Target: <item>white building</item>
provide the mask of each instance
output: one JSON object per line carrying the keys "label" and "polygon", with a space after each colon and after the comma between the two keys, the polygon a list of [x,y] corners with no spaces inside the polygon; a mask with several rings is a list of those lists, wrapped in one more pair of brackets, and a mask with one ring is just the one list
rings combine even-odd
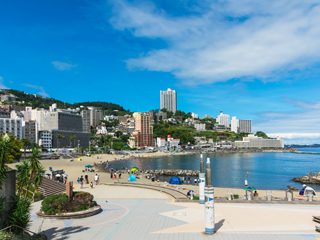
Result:
{"label": "white building", "polygon": [[278,137],[274,139],[265,139],[261,137],[254,136],[254,134],[249,134],[248,137],[243,137],[243,141],[235,141],[235,146],[238,148],[284,148],[284,139],[279,137]]}
{"label": "white building", "polygon": [[191,114],[192,118],[198,118],[198,114],[196,114],[192,112]]}
{"label": "white building", "polygon": [[168,146],[169,148],[174,147],[178,147],[179,143],[180,143],[180,139],[175,139],[171,138],[171,135],[168,135],[167,138]]}
{"label": "white building", "polygon": [[230,119],[229,115],[223,114],[223,111],[220,111],[220,115],[216,118],[216,122],[219,124],[221,124],[227,127],[230,127]]}
{"label": "white building", "polygon": [[41,145],[45,148],[52,148],[52,134],[48,131],[45,131],[41,132],[41,133],[39,137],[39,144],[41,147]]}
{"label": "white building", "polygon": [[194,126],[196,129],[196,131],[206,131],[206,124],[196,123],[195,122]]}
{"label": "white building", "polygon": [[236,133],[251,133],[252,131],[252,122],[253,121],[249,120],[236,119],[236,117],[232,117],[231,124],[231,131],[235,132]]}
{"label": "white building", "polygon": [[164,109],[163,108],[167,109],[167,111],[172,111],[174,114],[177,110],[177,93],[175,90],[171,90],[169,87],[167,91],[160,91],[160,109]]}
{"label": "white building", "polygon": [[105,126],[99,126],[97,130],[96,135],[104,135],[108,134],[108,132]]}
{"label": "white building", "polygon": [[110,115],[112,116],[104,116],[104,120],[109,121],[116,120],[117,118],[117,116],[116,116]]}
{"label": "white building", "polygon": [[0,118],[0,133],[2,133],[6,134],[11,133],[19,139],[22,139],[22,119],[4,118]]}
{"label": "white building", "polygon": [[159,138],[158,136],[157,141],[157,147],[161,148],[162,147],[166,147],[167,145],[166,139],[164,138]]}

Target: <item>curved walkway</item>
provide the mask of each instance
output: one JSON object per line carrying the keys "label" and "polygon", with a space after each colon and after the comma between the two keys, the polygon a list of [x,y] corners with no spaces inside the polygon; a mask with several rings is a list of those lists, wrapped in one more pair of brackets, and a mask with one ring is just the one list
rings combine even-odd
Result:
{"label": "curved walkway", "polygon": [[144,188],[159,191],[165,193],[171,196],[175,199],[187,200],[188,199],[187,194],[187,190],[179,190],[167,187],[154,185],[150,184],[135,183],[121,182],[115,182],[114,185],[120,186]]}

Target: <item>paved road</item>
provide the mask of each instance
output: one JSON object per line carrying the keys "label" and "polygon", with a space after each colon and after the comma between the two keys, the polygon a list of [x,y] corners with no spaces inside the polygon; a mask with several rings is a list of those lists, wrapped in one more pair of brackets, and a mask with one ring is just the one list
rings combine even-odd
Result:
{"label": "paved road", "polygon": [[107,199],[97,199],[98,204],[102,206],[103,211],[95,216],[83,219],[56,221],[44,220],[38,219],[35,213],[40,207],[40,203],[33,204],[32,215],[33,222],[31,228],[32,231],[44,230],[50,239],[54,239],[87,240],[91,239],[98,240],[120,240],[124,239],[133,240],[137,239],[141,240],[146,239],[150,240],[155,239],[159,240],[164,239],[200,239],[231,240],[235,239],[240,240],[244,239],[249,240],[266,240],[270,239],[283,240],[311,240],[320,239],[320,235],[313,230],[315,224],[312,220],[311,216],[315,214],[320,215],[320,206],[248,204],[215,204],[215,220],[217,233],[213,236],[204,235],[204,210],[203,205],[191,203],[176,203],[172,200],[160,199]]}

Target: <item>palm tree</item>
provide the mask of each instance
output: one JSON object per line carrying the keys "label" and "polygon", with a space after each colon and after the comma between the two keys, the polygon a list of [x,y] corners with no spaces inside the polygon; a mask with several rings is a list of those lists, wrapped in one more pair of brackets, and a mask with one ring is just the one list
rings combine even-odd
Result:
{"label": "palm tree", "polygon": [[24,145],[23,147],[24,149],[24,154],[26,158],[26,148],[30,147],[31,145],[31,141],[27,138],[22,138],[22,141]]}
{"label": "palm tree", "polygon": [[29,169],[30,171],[29,161],[26,161],[26,160],[20,165],[16,165],[17,170],[19,173],[18,177],[17,175],[17,179],[18,193],[20,193],[21,192],[23,187],[26,186],[27,186],[29,178]]}
{"label": "palm tree", "polygon": [[29,188],[32,183],[33,182],[35,186],[35,189],[39,189],[38,188],[42,183],[42,178],[41,176],[43,172],[44,174],[44,169],[39,160],[37,159],[40,157],[39,153],[39,149],[35,148],[32,149],[32,154],[29,159],[29,163],[30,169],[29,178],[25,195],[24,199],[24,203],[26,201],[29,189]]}
{"label": "palm tree", "polygon": [[63,139],[64,141],[65,137],[64,135],[63,135],[61,135],[61,139]]}
{"label": "palm tree", "polygon": [[61,137],[61,135],[59,134],[56,135],[57,141],[57,146],[59,149],[59,140]]}
{"label": "palm tree", "polygon": [[76,134],[74,135],[73,136],[74,142],[74,146],[76,146],[76,142],[77,136]]}
{"label": "palm tree", "polygon": [[0,190],[2,184],[5,180],[7,175],[7,170],[5,166],[5,163],[8,162],[9,152],[10,151],[9,147],[9,143],[10,139],[8,135],[1,135],[0,138]]}
{"label": "palm tree", "polygon": [[72,147],[72,144],[73,136],[70,136],[69,139],[70,147]]}

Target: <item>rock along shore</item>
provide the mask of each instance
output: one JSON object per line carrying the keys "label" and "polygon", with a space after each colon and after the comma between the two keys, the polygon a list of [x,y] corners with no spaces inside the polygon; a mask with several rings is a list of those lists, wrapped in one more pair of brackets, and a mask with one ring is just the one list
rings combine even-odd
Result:
{"label": "rock along shore", "polygon": [[320,180],[318,179],[312,178],[314,177],[304,176],[298,176],[300,177],[296,177],[292,179],[292,181],[297,182],[304,184],[313,184],[320,185]]}

